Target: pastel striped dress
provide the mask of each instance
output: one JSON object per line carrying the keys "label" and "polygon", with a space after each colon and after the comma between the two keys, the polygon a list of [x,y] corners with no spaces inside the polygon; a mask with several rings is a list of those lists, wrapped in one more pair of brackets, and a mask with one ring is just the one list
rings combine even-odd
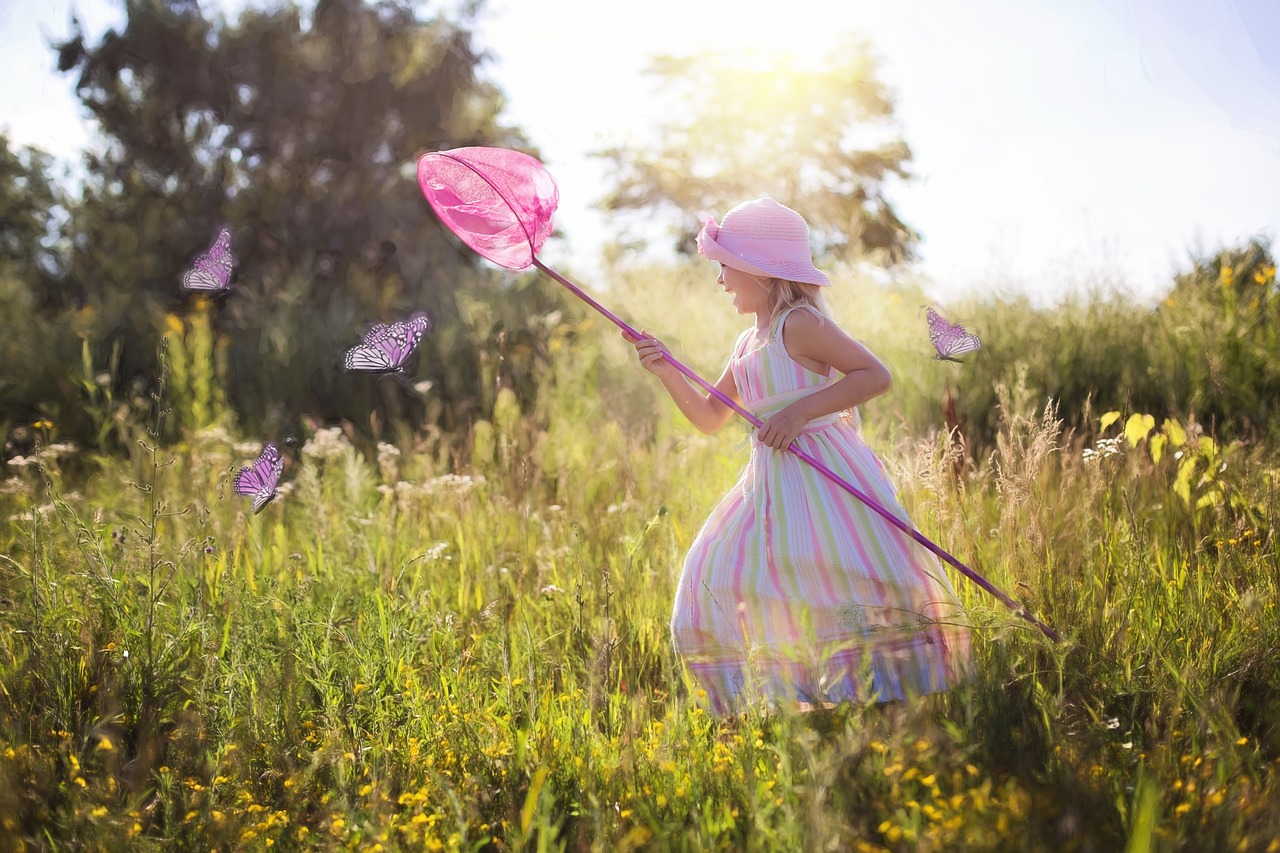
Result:
{"label": "pastel striped dress", "polygon": [[[844,701],[889,700],[947,689],[966,676],[971,666],[968,621],[938,558],[794,453],[762,445],[753,432],[750,457],[740,478],[711,513],[691,546],[680,578],[671,624],[674,645],[717,713],[730,714],[751,703],[796,707]],[[779,333],[789,311],[775,321],[768,340],[747,350],[751,329],[740,335],[729,363],[744,407],[762,420],[840,377],[836,370],[823,377],[792,360]],[[849,419],[835,413],[810,422],[797,439],[800,447],[896,516],[909,522],[883,467]]]}

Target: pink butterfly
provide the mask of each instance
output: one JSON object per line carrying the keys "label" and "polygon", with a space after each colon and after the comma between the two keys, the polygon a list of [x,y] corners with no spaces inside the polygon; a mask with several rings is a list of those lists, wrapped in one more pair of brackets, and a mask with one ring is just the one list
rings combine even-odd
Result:
{"label": "pink butterfly", "polygon": [[183,289],[201,291],[222,291],[229,287],[232,270],[238,261],[230,250],[231,234],[229,229],[223,228],[218,233],[208,251],[198,255],[192,266],[183,272],[182,281]]}
{"label": "pink butterfly", "polygon": [[948,322],[930,306],[926,311],[930,329],[929,334],[936,351],[935,359],[960,363],[960,359],[955,357],[977,351],[981,346],[981,342],[977,335],[967,332],[963,326]]}
{"label": "pink butterfly", "polygon": [[256,515],[276,496],[276,488],[283,469],[283,457],[275,444],[267,443],[258,458],[252,465],[241,468],[236,477],[234,487],[237,494],[252,497],[251,509]]}

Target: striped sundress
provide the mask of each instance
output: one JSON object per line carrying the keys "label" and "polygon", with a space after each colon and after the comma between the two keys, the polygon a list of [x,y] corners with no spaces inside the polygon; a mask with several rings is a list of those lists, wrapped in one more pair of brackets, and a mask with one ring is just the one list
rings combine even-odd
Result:
{"label": "striped sundress", "polygon": [[[802,708],[843,701],[886,701],[947,689],[966,676],[971,666],[968,620],[937,557],[794,453],[768,448],[752,433],[750,457],[741,476],[709,516],[691,546],[679,582],[671,624],[674,645],[717,713],[729,715],[758,700],[776,707]],[[750,328],[739,337],[729,364],[744,407],[762,420],[840,377],[836,370],[824,377],[794,361],[783,346],[781,329],[789,310],[774,322],[767,342],[749,347]],[[802,449],[904,521],[910,522],[878,457],[865,445],[855,424],[839,413],[812,420],[795,440]]]}

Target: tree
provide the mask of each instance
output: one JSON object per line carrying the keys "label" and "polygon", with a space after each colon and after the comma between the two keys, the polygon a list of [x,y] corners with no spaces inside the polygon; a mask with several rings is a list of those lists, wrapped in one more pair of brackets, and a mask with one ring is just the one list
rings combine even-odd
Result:
{"label": "tree", "polygon": [[613,146],[594,153],[611,163],[617,185],[598,205],[607,212],[659,211],[674,215],[677,251],[692,252],[699,216],[719,215],[736,203],[765,195],[804,213],[820,254],[867,254],[893,264],[912,259],[918,235],[902,222],[885,195],[885,183],[892,177],[907,179],[911,152],[893,124],[893,100],[877,76],[876,64],[864,43],[838,51],[821,64],[808,66],[793,58],[765,62],[753,55],[727,57],[723,54],[657,58],[650,68],[667,100],[666,120],[655,129],[651,143]]}
{"label": "tree", "polygon": [[[486,342],[462,323],[455,297],[460,289],[505,286],[440,226],[413,181],[413,164],[423,151],[469,144],[529,148],[522,134],[498,121],[504,96],[480,74],[485,57],[473,45],[468,19],[421,18],[403,1],[319,0],[308,23],[295,5],[246,10],[234,23],[208,20],[192,0],[124,0],[128,24],[90,47],[77,30],[59,49],[59,68],[78,71],[77,95],[97,121],[104,142],[86,155],[88,178],[71,226],[68,289],[96,310],[95,348],[122,347],[121,376],[155,376],[157,329],[180,329],[191,311],[211,312],[226,396],[248,427],[273,432],[303,414],[365,423],[371,406],[381,410],[381,424],[415,410],[417,420],[436,418],[448,429],[486,389]],[[420,347],[433,385],[430,401],[395,382],[372,383],[337,368],[343,349],[356,343],[369,323],[394,319],[419,309],[432,315],[438,331]],[[181,270],[223,224],[231,227],[240,265],[232,295],[200,308],[178,287]]]}

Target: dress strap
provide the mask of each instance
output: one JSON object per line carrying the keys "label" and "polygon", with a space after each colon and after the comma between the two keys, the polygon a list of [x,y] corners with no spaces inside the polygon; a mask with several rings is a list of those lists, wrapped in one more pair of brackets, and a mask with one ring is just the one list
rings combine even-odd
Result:
{"label": "dress strap", "polygon": [[807,304],[801,304],[792,306],[783,311],[774,324],[771,330],[770,337],[771,341],[780,341],[783,328],[786,319],[794,310],[808,310],[816,314],[818,313],[813,307]]}

